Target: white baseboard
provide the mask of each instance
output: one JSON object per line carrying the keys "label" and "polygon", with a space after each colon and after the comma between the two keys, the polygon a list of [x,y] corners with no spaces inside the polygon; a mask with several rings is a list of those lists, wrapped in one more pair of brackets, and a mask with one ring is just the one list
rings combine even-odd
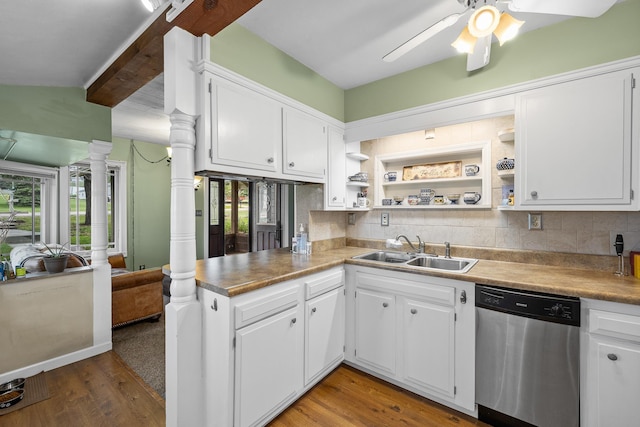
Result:
{"label": "white baseboard", "polygon": [[26,378],[37,374],[44,371],[48,371],[82,360],[104,353],[112,349],[112,342],[107,342],[64,355],[5,373],[0,374],[0,384],[16,378]]}

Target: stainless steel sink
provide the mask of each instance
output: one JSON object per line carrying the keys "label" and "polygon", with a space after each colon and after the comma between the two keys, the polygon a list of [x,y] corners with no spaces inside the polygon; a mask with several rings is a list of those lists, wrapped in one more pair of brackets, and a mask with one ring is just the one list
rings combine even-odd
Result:
{"label": "stainless steel sink", "polygon": [[403,265],[407,267],[428,269],[435,270],[445,270],[458,273],[466,273],[477,263],[478,259],[458,258],[447,258],[427,255],[394,251],[377,251],[356,256],[352,259],[368,260],[387,264],[392,263],[400,266]]}
{"label": "stainless steel sink", "polygon": [[381,262],[388,263],[403,263],[415,257],[415,255],[403,252],[391,251],[378,251],[374,252],[361,255],[355,256],[352,258],[357,259],[368,260]]}
{"label": "stainless steel sink", "polygon": [[420,256],[408,261],[406,265],[434,269],[445,270],[464,273],[473,267],[477,261],[476,259],[454,258],[428,257]]}

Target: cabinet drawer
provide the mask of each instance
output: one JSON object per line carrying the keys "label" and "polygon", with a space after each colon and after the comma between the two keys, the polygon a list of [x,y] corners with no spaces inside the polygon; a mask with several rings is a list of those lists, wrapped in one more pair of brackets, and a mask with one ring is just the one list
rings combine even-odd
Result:
{"label": "cabinet drawer", "polygon": [[332,270],[329,272],[317,274],[312,276],[307,280],[305,282],[305,300],[308,300],[343,285],[344,283],[344,271],[341,267],[339,270]]}
{"label": "cabinet drawer", "polygon": [[597,310],[589,310],[589,332],[640,342],[640,317],[629,315]]}
{"label": "cabinet drawer", "polygon": [[297,305],[298,293],[298,285],[278,291],[266,297],[249,301],[236,305],[235,310],[235,329],[241,328]]}

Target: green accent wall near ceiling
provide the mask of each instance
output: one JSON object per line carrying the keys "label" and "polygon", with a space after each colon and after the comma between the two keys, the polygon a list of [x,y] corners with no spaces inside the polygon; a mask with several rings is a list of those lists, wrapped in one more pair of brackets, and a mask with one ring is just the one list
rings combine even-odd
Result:
{"label": "green accent wall near ceiling", "polygon": [[111,141],[111,108],[85,102],[86,92],[83,88],[61,87],[15,86],[0,85],[0,129],[6,129],[35,134],[89,142],[93,140]]}
{"label": "green accent wall near ceiling", "polygon": [[[112,151],[108,159],[127,161],[127,220],[128,242],[127,267],[132,270],[137,270],[140,265],[144,264],[147,268],[158,267],[169,263],[170,219],[170,207],[171,169],[166,160],[166,147],[161,145],[118,138],[114,138]],[[132,147],[134,143],[137,151]]]}
{"label": "green accent wall near ceiling", "polygon": [[469,74],[466,70],[466,56],[461,55],[345,91],[345,122],[353,121],[476,93],[634,56],[640,55],[640,25],[636,22],[640,16],[640,0],[627,0],[615,6],[598,19],[573,18],[554,25],[522,34],[501,47],[495,42],[492,47],[490,65]]}
{"label": "green accent wall near ceiling", "polygon": [[211,47],[211,61],[311,107],[344,122],[344,91],[318,74],[238,24],[232,24],[212,38]]}

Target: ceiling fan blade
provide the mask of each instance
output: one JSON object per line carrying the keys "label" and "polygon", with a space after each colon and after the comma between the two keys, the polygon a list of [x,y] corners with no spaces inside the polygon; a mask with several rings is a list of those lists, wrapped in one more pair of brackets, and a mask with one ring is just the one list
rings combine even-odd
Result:
{"label": "ceiling fan blade", "polygon": [[468,54],[467,59],[467,71],[473,71],[481,68],[485,66],[490,62],[490,58],[492,35],[489,35],[484,37],[478,38],[474,48],[473,52]]}
{"label": "ceiling fan blade", "polygon": [[441,31],[455,24],[466,11],[461,13],[455,13],[448,16],[437,22],[387,54],[382,59],[386,62],[392,62],[397,59],[435,35]]}
{"label": "ceiling fan blade", "polygon": [[525,12],[574,16],[586,17],[593,18],[601,16],[615,4],[616,0],[518,0],[511,0],[508,6],[511,11],[518,12]]}

